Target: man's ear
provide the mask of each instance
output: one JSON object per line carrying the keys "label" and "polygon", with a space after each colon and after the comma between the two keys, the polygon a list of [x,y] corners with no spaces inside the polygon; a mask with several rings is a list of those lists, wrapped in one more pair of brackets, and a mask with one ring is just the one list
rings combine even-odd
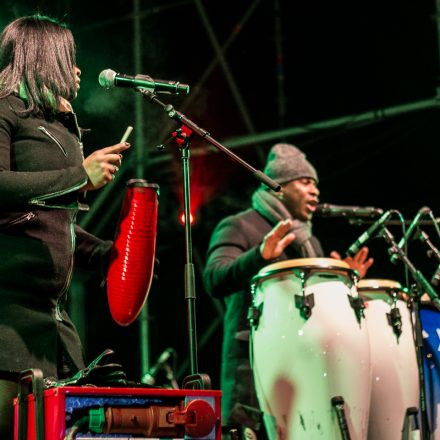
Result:
{"label": "man's ear", "polygon": [[280,201],[284,200],[284,192],[282,186],[281,188],[278,192],[274,192],[274,194]]}

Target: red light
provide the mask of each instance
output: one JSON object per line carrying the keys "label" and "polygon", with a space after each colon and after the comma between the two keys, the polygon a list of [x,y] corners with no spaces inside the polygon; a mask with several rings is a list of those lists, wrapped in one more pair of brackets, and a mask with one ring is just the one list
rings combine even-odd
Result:
{"label": "red light", "polygon": [[[185,216],[184,212],[182,212],[179,217],[179,221],[181,225],[185,225]],[[194,224],[195,219],[192,213],[190,213],[190,223],[191,225]]]}

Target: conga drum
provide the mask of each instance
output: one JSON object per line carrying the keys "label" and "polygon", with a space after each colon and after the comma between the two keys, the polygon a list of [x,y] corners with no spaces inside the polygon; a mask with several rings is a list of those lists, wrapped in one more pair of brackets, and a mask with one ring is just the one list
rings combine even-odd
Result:
{"label": "conga drum", "polygon": [[265,425],[270,439],[292,440],[341,439],[341,434],[332,400],[336,397],[342,397],[345,404],[345,418],[352,440],[366,439],[367,434],[371,375],[368,333],[356,287],[356,275],[344,261],[327,258],[305,258],[274,263],[262,269],[252,281],[253,304],[250,312],[251,322],[251,361],[258,400],[264,415]]}
{"label": "conga drum", "polygon": [[358,284],[358,292],[366,302],[365,314],[370,338],[370,352],[372,368],[372,389],[370,407],[369,429],[368,438],[372,439],[401,440],[407,408],[419,408],[419,383],[416,354],[410,310],[401,286],[397,281],[382,279],[363,279]]}

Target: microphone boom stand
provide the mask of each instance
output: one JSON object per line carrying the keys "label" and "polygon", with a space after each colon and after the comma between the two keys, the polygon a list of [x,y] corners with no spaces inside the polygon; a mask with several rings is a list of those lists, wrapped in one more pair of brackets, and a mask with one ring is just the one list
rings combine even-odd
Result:
{"label": "microphone boom stand", "polygon": [[268,177],[261,171],[257,170],[225,147],[220,143],[210,136],[209,132],[198,126],[179,111],[175,110],[172,105],[161,102],[151,90],[143,88],[137,88],[136,90],[153,102],[161,106],[170,118],[181,124],[182,127],[173,134],[180,148],[182,160],[183,175],[184,215],[186,256],[185,271],[185,298],[187,305],[188,339],[189,347],[191,375],[186,377],[183,382],[183,388],[188,388],[209,389],[211,381],[208,375],[198,373],[197,348],[196,323],[195,302],[196,296],[195,285],[194,266],[192,256],[192,243],[190,215],[190,171],[189,167],[190,149],[190,140],[193,134],[196,133],[212,145],[248,170],[261,182],[265,184],[274,191],[280,191],[280,185]]}
{"label": "microphone boom stand", "polygon": [[384,226],[381,231],[381,235],[390,246],[389,254],[402,261],[411,274],[416,284],[415,292],[411,296],[414,308],[415,324],[415,337],[416,353],[419,375],[420,401],[421,427],[422,440],[430,440],[430,433],[426,403],[425,389],[424,385],[425,383],[422,354],[423,340],[420,312],[420,298],[423,293],[427,293],[433,303],[440,309],[440,301],[436,292],[424,276],[411,262],[403,250],[397,245],[391,232]]}

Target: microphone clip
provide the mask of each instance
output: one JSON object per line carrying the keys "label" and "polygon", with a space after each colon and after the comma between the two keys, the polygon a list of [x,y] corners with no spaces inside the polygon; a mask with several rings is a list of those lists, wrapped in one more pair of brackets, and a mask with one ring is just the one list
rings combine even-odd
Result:
{"label": "microphone clip", "polygon": [[185,148],[187,143],[189,142],[193,135],[193,131],[184,125],[172,132],[171,135],[162,143],[155,146],[158,151],[163,151],[169,145],[174,141],[178,144],[179,148]]}
{"label": "microphone clip", "polygon": [[371,220],[358,217],[349,217],[348,219],[348,223],[351,225],[358,226],[362,226],[363,224],[371,222]]}
{"label": "microphone clip", "polygon": [[176,130],[172,133],[172,136],[178,144],[179,148],[186,148],[190,141],[194,133],[190,128],[185,125],[181,125],[181,127]]}
{"label": "microphone clip", "polygon": [[172,136],[170,136],[162,143],[155,146],[155,148],[159,151],[164,151],[169,144],[173,141],[174,141],[174,137]]}
{"label": "microphone clip", "polygon": [[401,260],[402,260],[403,252],[403,251],[397,244],[393,244],[388,250],[388,253],[390,257],[390,261],[394,264]]}

